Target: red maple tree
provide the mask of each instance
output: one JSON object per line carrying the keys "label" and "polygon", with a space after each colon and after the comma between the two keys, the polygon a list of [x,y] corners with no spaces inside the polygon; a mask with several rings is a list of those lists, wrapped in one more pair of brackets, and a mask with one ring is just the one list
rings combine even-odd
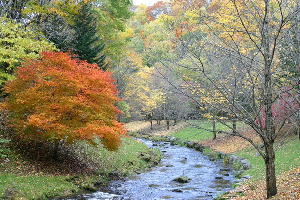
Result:
{"label": "red maple tree", "polygon": [[115,105],[118,100],[116,87],[110,73],[100,70],[97,65],[74,59],[69,54],[60,52],[44,52],[40,59],[29,60],[22,65],[16,72],[16,79],[10,82],[5,86],[5,90],[9,95],[4,104],[5,108],[11,112],[10,119],[13,126],[18,132],[18,137],[25,140],[58,141],[63,140],[70,143],[79,140],[86,140],[92,142],[94,138],[99,137],[104,145],[110,149],[116,149],[120,143],[120,136],[126,133],[121,123],[117,122],[117,115],[119,111]]}

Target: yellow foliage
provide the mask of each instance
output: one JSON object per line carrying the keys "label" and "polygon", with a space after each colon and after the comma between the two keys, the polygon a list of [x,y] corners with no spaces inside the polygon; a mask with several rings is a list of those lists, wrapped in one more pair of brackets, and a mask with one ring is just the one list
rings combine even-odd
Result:
{"label": "yellow foliage", "polygon": [[[143,112],[149,113],[153,110],[155,109],[162,104],[165,100],[165,96],[163,92],[159,89],[152,89],[151,87],[154,69],[146,67],[141,67],[140,70],[130,77],[127,81],[127,85],[125,93],[125,100],[129,103],[131,108],[135,110],[140,110]],[[140,109],[135,109],[135,108],[139,108]]]}
{"label": "yellow foliage", "polygon": [[2,17],[0,20],[0,61],[2,68],[0,71],[0,85],[7,80],[12,78],[11,74],[8,74],[7,71],[13,71],[16,67],[20,65],[21,62],[27,59],[32,59],[40,57],[39,53],[46,51],[54,50],[56,49],[54,45],[47,41],[37,33],[27,29],[27,30],[20,24],[16,23],[9,19]]}
{"label": "yellow foliage", "polygon": [[132,37],[133,37],[134,33],[134,30],[132,28],[128,28],[123,32],[119,33],[119,37],[123,38],[124,39],[128,39]]}
{"label": "yellow foliage", "polygon": [[207,119],[212,119],[213,117],[210,113],[206,113],[202,116]]}

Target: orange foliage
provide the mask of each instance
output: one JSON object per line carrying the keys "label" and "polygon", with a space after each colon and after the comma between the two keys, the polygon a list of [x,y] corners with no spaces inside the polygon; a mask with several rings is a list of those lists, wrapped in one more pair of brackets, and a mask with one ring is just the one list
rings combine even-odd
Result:
{"label": "orange foliage", "polygon": [[126,133],[122,125],[116,119],[119,112],[115,105],[118,100],[116,87],[110,73],[100,70],[97,65],[74,59],[69,54],[58,52],[43,52],[41,59],[31,60],[27,61],[17,70],[16,79],[10,82],[5,86],[5,90],[9,95],[4,104],[5,108],[11,112],[11,123],[18,132],[18,136],[22,139],[27,140],[40,140],[53,141],[64,140],[71,143],[77,140],[86,140],[92,143],[95,137],[100,137],[104,145],[110,149],[116,149],[120,143],[120,136]]}
{"label": "orange foliage", "polygon": [[183,34],[183,29],[181,28],[176,28],[175,31],[176,38],[181,38],[181,37]]}
{"label": "orange foliage", "polygon": [[168,14],[168,5],[169,7],[168,3],[161,1],[156,2],[153,6],[149,6],[146,11],[146,16],[148,21],[152,21],[156,19],[159,15],[164,14]]}
{"label": "orange foliage", "polygon": [[172,1],[173,9],[173,13],[176,13],[180,12],[194,9],[198,9],[208,4],[207,0],[174,0]]}

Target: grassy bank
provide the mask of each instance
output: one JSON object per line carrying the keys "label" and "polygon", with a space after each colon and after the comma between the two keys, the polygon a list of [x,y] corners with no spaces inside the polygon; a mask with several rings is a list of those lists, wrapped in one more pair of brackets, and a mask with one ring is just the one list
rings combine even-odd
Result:
{"label": "grassy bank", "polygon": [[100,186],[106,185],[113,176],[125,176],[145,169],[156,163],[160,159],[160,155],[156,150],[151,150],[145,145],[131,138],[124,138],[122,147],[118,151],[112,152],[107,150],[100,146],[91,146],[84,143],[78,144],[74,153],[77,156],[84,156],[91,164],[97,168],[97,171],[89,174],[59,174],[48,172],[52,170],[42,169],[36,170],[38,163],[32,163],[32,161],[25,158],[13,151],[6,154],[6,156],[1,159],[0,168],[0,199],[48,199],[52,197],[65,196],[71,195],[75,193],[91,191],[95,190]]}
{"label": "grassy bank", "polygon": [[[276,142],[275,145],[276,159],[275,163],[276,169],[276,174],[279,175],[285,172],[293,169],[300,166],[300,151],[299,153],[300,146],[300,142],[295,135],[282,142]],[[236,152],[236,155],[245,158],[251,162],[252,168],[244,173],[245,175],[249,175],[255,180],[263,179],[265,176],[265,167],[264,162],[261,156],[258,155],[256,150],[254,148],[250,147],[249,148]]]}

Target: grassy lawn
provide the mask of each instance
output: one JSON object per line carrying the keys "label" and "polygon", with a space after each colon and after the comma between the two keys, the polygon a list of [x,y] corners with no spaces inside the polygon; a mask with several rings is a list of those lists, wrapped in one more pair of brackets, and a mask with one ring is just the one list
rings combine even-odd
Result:
{"label": "grassy lawn", "polygon": [[[214,137],[213,136],[212,132],[206,130],[212,130],[212,122],[205,120],[207,121],[192,121],[191,123],[196,125],[200,127],[201,128],[188,127],[181,130],[172,134],[172,136],[180,139],[186,141],[200,142],[201,141],[210,140]],[[216,129],[219,130],[229,130],[229,128],[224,125],[220,123],[216,123]]]}
{"label": "grassy lawn", "polygon": [[[300,141],[296,138],[298,137],[292,137],[287,140],[283,145],[276,144],[275,146],[276,154],[276,159],[275,163],[276,167],[276,171],[277,175],[279,175],[284,172],[300,166]],[[261,179],[265,177],[265,167],[263,159],[259,156],[257,154],[256,150],[252,148],[249,148],[242,151],[235,153],[239,156],[245,158],[250,161],[251,165],[251,169],[243,173],[246,175],[249,175],[255,180]]]}
{"label": "grassy lawn", "polygon": [[[100,177],[96,175],[90,176],[81,175],[75,176],[54,175],[42,173],[28,175],[17,168],[21,166],[15,163],[22,162],[19,158],[14,160],[14,156],[8,157],[10,160],[8,163],[0,162],[0,199],[7,199],[11,193],[15,199],[48,199],[52,197],[71,195],[82,190],[82,187],[86,185],[93,185],[93,182],[99,181],[104,183],[108,181],[108,177],[104,175],[113,172],[122,175],[127,175],[149,167],[153,163],[147,162],[141,158],[140,153],[145,152],[154,157],[152,159],[159,159],[160,155],[157,151],[150,150],[147,146],[142,143],[130,138],[124,138],[122,147],[118,151],[112,152],[107,150],[102,147],[95,147],[82,143],[78,145],[85,148],[79,148],[81,149],[85,149],[90,161],[95,162],[99,168],[98,172],[104,177]],[[11,172],[4,171],[6,167],[12,168]],[[81,155],[79,151],[75,154]],[[77,179],[71,179],[75,177]]]}

